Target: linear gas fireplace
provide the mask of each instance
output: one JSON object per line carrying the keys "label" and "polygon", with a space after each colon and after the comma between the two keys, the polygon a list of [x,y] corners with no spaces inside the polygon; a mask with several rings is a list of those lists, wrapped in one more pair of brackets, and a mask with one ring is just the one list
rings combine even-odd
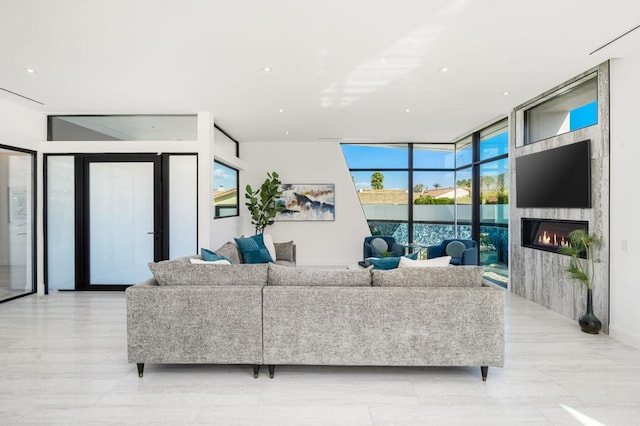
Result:
{"label": "linear gas fireplace", "polygon": [[568,236],[570,232],[580,229],[584,230],[588,232],[588,221],[582,221],[522,218],[522,239],[521,237],[522,246],[545,251],[553,252],[557,253],[559,248],[569,244]]}

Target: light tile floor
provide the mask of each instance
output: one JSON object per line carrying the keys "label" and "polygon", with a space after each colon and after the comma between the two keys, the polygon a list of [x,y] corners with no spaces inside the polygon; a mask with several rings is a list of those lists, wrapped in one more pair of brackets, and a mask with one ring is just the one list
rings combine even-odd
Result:
{"label": "light tile floor", "polygon": [[490,368],[487,383],[481,381],[478,367],[460,368],[277,367],[274,380],[264,370],[258,379],[253,379],[251,367],[238,366],[176,365],[164,366],[146,365],[144,379],[137,378],[135,365],[127,363],[125,303],[124,293],[54,293],[49,296],[29,296],[0,305],[0,425],[43,424],[85,425],[110,424],[308,425],[640,425],[640,351],[604,335],[588,335],[579,331],[577,323],[507,292],[506,364],[504,368]]}

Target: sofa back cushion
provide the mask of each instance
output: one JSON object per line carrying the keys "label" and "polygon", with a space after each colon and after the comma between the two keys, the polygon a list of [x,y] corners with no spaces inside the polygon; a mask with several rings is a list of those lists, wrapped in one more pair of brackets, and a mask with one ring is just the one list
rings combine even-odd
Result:
{"label": "sofa back cushion", "polygon": [[268,281],[268,285],[273,286],[371,286],[371,276],[369,270],[363,269],[359,270],[341,269],[305,268],[294,268],[273,264],[269,264]]}
{"label": "sofa back cushion", "polygon": [[192,264],[188,262],[170,260],[147,264],[159,286],[197,285],[266,285],[268,268],[266,264],[257,264],[253,265],[241,264]]}
{"label": "sofa back cushion", "polygon": [[371,270],[372,285],[376,287],[482,287],[483,268],[480,266],[458,266],[456,267],[444,266],[439,267],[417,268],[402,268],[391,270]]}

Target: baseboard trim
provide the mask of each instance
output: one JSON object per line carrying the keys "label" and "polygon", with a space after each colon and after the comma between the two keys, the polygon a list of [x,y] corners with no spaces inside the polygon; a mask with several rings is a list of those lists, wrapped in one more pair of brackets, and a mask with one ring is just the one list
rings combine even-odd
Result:
{"label": "baseboard trim", "polygon": [[613,325],[609,325],[609,335],[615,339],[634,347],[640,349],[640,334],[634,333],[617,327]]}

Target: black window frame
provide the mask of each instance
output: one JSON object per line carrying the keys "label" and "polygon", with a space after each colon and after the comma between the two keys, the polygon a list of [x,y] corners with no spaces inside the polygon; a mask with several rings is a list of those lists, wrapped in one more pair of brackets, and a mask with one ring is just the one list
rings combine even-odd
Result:
{"label": "black window frame", "polygon": [[[237,193],[236,198],[236,214],[232,215],[225,215],[223,216],[219,215],[220,209],[215,203],[215,196],[213,200],[214,202],[214,219],[223,219],[233,217],[240,217],[240,209],[239,200],[240,202],[239,192],[240,170],[218,159],[214,159],[214,172],[215,174],[215,169],[217,163],[236,172],[236,189]],[[216,188],[214,188],[214,196],[215,194]]]}

